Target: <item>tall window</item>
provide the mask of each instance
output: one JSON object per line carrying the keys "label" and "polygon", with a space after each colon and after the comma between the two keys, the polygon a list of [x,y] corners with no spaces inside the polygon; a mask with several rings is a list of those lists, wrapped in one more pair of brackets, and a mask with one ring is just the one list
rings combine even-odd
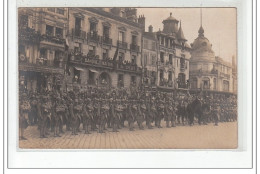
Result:
{"label": "tall window", "polygon": [[144,54],[144,66],[148,65],[147,64],[148,56],[147,54]]}
{"label": "tall window", "polygon": [[186,59],[182,58],[180,60],[180,65],[183,70],[185,67],[185,60]]}
{"label": "tall window", "polygon": [[46,35],[48,35],[53,36],[54,34],[54,27],[49,25],[46,25]]}
{"label": "tall window", "polygon": [[179,88],[186,88],[186,77],[184,73],[179,73],[178,78],[178,84]]}
{"label": "tall window", "polygon": [[203,89],[210,89],[210,79],[208,78],[204,78],[202,81],[203,85]]}
{"label": "tall window", "polygon": [[216,90],[217,83],[216,78],[214,78],[213,83],[213,89]]}
{"label": "tall window", "polygon": [[124,81],[123,74],[118,74],[118,87],[124,87]]}
{"label": "tall window", "polygon": [[124,61],[124,53],[120,52],[119,53],[119,61],[122,62]]}
{"label": "tall window", "polygon": [[132,84],[136,84],[136,76],[131,76],[131,82]]}
{"label": "tall window", "polygon": [[225,80],[223,82],[223,91],[229,91],[229,82]]}
{"label": "tall window", "polygon": [[119,40],[120,42],[124,42],[124,32],[120,31],[119,34]]}
{"label": "tall window", "polygon": [[164,39],[165,38],[161,37],[161,45],[164,45]]}
{"label": "tall window", "polygon": [[103,26],[103,37],[107,39],[109,38],[109,27],[105,26]]}
{"label": "tall window", "polygon": [[81,28],[81,19],[77,17],[75,17],[75,34],[76,36],[80,36]]}
{"label": "tall window", "polygon": [[104,59],[108,58],[108,49],[103,49],[103,59]]}
{"label": "tall window", "polygon": [[160,52],[160,59],[161,63],[164,63],[164,53],[162,52]]}
{"label": "tall window", "polygon": [[74,45],[74,52],[76,53],[80,53],[81,51],[81,43],[79,43],[75,42]]}
{"label": "tall window", "polygon": [[80,70],[77,70],[75,67],[74,70],[74,82],[79,83],[80,83]]}
{"label": "tall window", "polygon": [[63,29],[61,28],[56,27],[56,36],[60,38],[63,38]]}
{"label": "tall window", "polygon": [[45,58],[46,60],[47,56],[47,50],[45,48],[41,48],[43,49],[40,49],[40,58]]}
{"label": "tall window", "polygon": [[96,47],[94,46],[89,46],[89,50],[88,55],[90,56],[94,56],[96,52]]}
{"label": "tall window", "polygon": [[197,89],[197,82],[198,84],[197,78],[193,78],[191,82],[191,88],[193,89]]}
{"label": "tall window", "polygon": [[144,46],[143,44],[144,48],[144,49],[148,49],[148,40],[146,39],[144,39]]}
{"label": "tall window", "polygon": [[134,64],[136,64],[136,56],[134,55],[132,55],[131,59],[131,63]]}
{"label": "tall window", "polygon": [[168,81],[172,81],[172,72],[170,70],[168,73]]}
{"label": "tall window", "polygon": [[97,24],[93,22],[90,22],[90,32],[96,32],[96,26]]}
{"label": "tall window", "polygon": [[151,49],[154,50],[156,49],[156,43],[154,42],[152,42]]}
{"label": "tall window", "polygon": [[173,65],[173,61],[172,58],[173,60],[173,55],[171,54],[169,54],[169,64],[172,65]]}
{"label": "tall window", "polygon": [[152,59],[151,64],[154,65],[156,64],[156,56],[154,55],[152,55]]}
{"label": "tall window", "polygon": [[132,36],[132,44],[135,45],[137,44],[137,36],[133,35]]}

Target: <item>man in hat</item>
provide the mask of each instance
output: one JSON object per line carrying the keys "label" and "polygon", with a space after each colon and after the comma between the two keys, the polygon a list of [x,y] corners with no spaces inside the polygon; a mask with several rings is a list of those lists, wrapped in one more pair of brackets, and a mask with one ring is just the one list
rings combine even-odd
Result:
{"label": "man in hat", "polygon": [[137,113],[136,117],[137,123],[139,127],[140,130],[143,130],[144,128],[142,124],[144,120],[144,115],[145,117],[144,112],[144,111],[147,109],[143,107],[145,106],[141,104],[143,103],[140,101],[139,101],[137,105]]}
{"label": "man in hat", "polygon": [[22,93],[22,95],[20,97],[20,104],[19,111],[20,109],[19,116],[19,124],[20,134],[20,138],[18,139],[23,140],[27,140],[24,136],[24,128],[25,130],[28,126],[28,112],[30,111],[31,107],[29,101],[27,99],[27,95],[26,93]]}
{"label": "man in hat", "polygon": [[[50,121],[52,107],[50,106],[52,106],[48,95],[42,97],[43,99],[43,103],[41,107],[37,106],[37,110],[39,108],[41,108],[41,112],[40,125],[40,138],[48,138],[46,137],[47,131],[47,124],[48,118]],[[39,105],[39,102],[38,103]]]}
{"label": "man in hat", "polygon": [[118,107],[120,105],[116,104],[116,102],[117,101],[113,100],[111,106],[112,121],[113,132],[118,132],[118,131],[117,129],[119,125],[119,121],[118,114],[120,111]]}
{"label": "man in hat", "polygon": [[128,119],[129,130],[132,131],[134,131],[134,126],[135,116],[133,110],[133,101],[129,101],[129,104],[127,105]]}

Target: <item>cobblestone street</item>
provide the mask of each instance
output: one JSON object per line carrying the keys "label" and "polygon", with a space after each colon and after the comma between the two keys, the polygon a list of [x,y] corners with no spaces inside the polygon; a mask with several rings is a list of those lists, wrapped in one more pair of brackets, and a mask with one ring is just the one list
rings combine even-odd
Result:
{"label": "cobblestone street", "polygon": [[159,129],[158,128],[141,130],[136,129],[135,131],[128,131],[128,128],[119,129],[120,132],[111,132],[111,128],[102,134],[95,132],[91,132],[91,134],[86,134],[82,131],[76,136],[71,135],[71,131],[66,132],[60,137],[54,137],[52,131],[48,137],[43,139],[39,138],[39,132],[36,126],[30,126],[25,131],[25,137],[29,140],[20,140],[19,142],[20,148],[50,149],[141,149],[169,149],[204,148],[237,148],[237,122],[229,122],[225,123],[219,123],[219,126],[215,126],[211,123],[206,125],[183,126],[179,125],[173,128],[166,128],[163,123],[163,128]]}

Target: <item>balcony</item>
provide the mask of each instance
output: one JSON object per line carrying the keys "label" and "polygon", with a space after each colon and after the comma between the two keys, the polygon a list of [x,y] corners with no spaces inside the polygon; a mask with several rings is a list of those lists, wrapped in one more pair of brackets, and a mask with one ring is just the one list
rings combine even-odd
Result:
{"label": "balcony", "polygon": [[87,37],[88,41],[96,43],[99,43],[100,41],[100,37],[97,33],[96,31],[92,32],[87,33]]}
{"label": "balcony", "polygon": [[229,79],[230,77],[230,75],[228,74],[226,74],[222,72],[220,72],[219,76],[220,74],[220,77]]}
{"label": "balcony", "polygon": [[108,38],[110,37],[103,36],[102,39],[102,43],[108,45],[112,45],[112,39]]}
{"label": "balcony", "polygon": [[85,40],[86,38],[86,32],[85,31],[72,29],[72,33],[71,33],[73,37],[73,38]]}
{"label": "balcony", "polygon": [[117,43],[119,48],[123,49],[127,49],[127,43],[122,41],[118,41]]}
{"label": "balcony", "polygon": [[64,46],[65,42],[65,39],[64,39],[60,37],[48,35],[45,34],[41,36],[41,41],[45,42],[54,43],[55,44]]}
{"label": "balcony", "polygon": [[159,85],[160,87],[173,88],[173,82],[171,81],[169,81],[161,79],[159,82]]}
{"label": "balcony", "polygon": [[130,44],[130,50],[136,52],[140,52],[140,46],[139,46],[135,44]]}
{"label": "balcony", "polygon": [[41,39],[41,37],[40,32],[36,31],[35,30],[35,29],[27,27],[22,27],[24,28],[20,28],[19,31],[19,42],[24,42],[35,43],[39,43]]}
{"label": "balcony", "polygon": [[41,72],[54,73],[58,73],[62,74],[64,71],[63,67],[64,63],[63,60],[54,60],[56,61],[45,59],[47,58],[37,58],[35,63],[30,63],[29,61],[19,62],[19,70],[30,71]]}
{"label": "balcony", "polygon": [[72,53],[71,56],[70,62],[73,63],[90,66],[94,67],[112,69],[121,71],[125,71],[130,72],[128,71],[135,73],[141,73],[141,68],[139,67],[135,64],[128,62],[124,62],[114,61],[112,58],[100,59],[98,55],[90,55],[90,54],[86,56],[80,53]]}

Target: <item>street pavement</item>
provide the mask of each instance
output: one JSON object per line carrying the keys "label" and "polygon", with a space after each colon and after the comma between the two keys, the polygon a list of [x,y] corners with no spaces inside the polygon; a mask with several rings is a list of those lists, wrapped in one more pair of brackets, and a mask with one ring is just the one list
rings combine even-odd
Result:
{"label": "street pavement", "polygon": [[78,135],[71,135],[71,131],[67,131],[59,137],[54,137],[51,131],[47,138],[39,138],[39,131],[36,126],[29,126],[25,131],[24,135],[28,140],[19,140],[19,147],[22,149],[230,149],[237,148],[237,142],[238,138],[237,133],[237,122],[224,122],[215,127],[213,123],[206,125],[199,125],[187,126],[177,125],[177,127],[167,128],[164,123],[162,124],[163,128],[159,129],[159,128],[148,129],[145,126],[145,130],[139,130],[135,124],[135,131],[129,131],[127,127],[118,130],[120,132],[112,132],[112,129],[109,129],[104,133],[91,132],[91,134],[84,134],[84,131],[78,133]]}

